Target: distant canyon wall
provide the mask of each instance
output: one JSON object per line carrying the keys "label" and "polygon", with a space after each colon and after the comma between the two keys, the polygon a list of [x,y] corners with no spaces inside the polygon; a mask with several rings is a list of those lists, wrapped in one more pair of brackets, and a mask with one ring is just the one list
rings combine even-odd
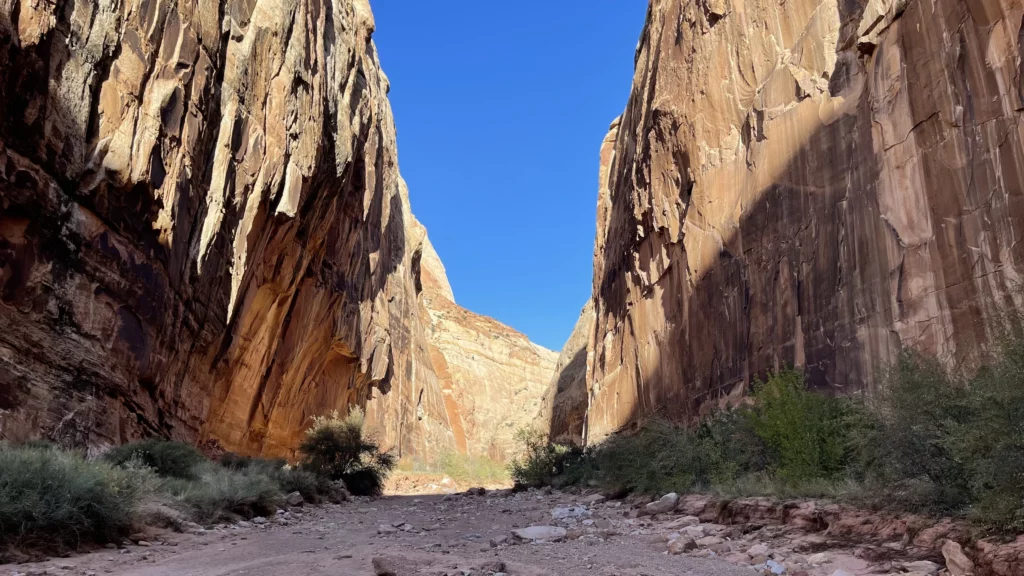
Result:
{"label": "distant canyon wall", "polygon": [[790,364],[804,369],[812,386],[829,393],[848,393],[871,386],[878,371],[904,347],[917,347],[953,362],[971,361],[992,339],[985,321],[1018,302],[1024,229],[1024,84],[1022,51],[1024,4],[1010,0],[788,0],[782,3],[754,0],[652,0],[636,55],[636,69],[628,106],[603,147],[594,274],[594,324],[586,350],[586,388],[566,388],[584,401],[563,408],[582,417],[552,418],[555,433],[595,440],[653,413],[683,421],[739,400],[755,377]]}
{"label": "distant canyon wall", "polygon": [[437,377],[444,395],[458,450],[476,456],[484,456],[502,462],[516,454],[520,447],[516,437],[518,430],[536,427],[536,417],[556,366],[557,354],[529,341],[526,336],[488,317],[476,314],[456,304],[438,258],[428,258],[425,251],[423,269],[423,302],[430,322],[429,341]]}
{"label": "distant canyon wall", "polygon": [[70,445],[96,447],[152,435],[213,444],[241,453],[291,456],[311,416],[365,405],[371,423],[400,455],[426,455],[478,442],[454,431],[450,395],[435,372],[434,321],[421,296],[426,232],[414,219],[399,171],[388,88],[371,36],[375,24],[367,1],[112,0],[108,2],[0,2],[0,439],[20,440],[42,436]]}

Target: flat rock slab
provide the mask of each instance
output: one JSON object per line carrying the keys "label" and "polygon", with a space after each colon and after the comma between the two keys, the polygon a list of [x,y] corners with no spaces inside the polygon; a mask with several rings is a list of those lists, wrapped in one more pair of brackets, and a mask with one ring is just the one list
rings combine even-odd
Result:
{"label": "flat rock slab", "polygon": [[550,526],[530,526],[530,527],[513,530],[512,535],[519,540],[556,542],[566,537],[567,531],[565,528]]}

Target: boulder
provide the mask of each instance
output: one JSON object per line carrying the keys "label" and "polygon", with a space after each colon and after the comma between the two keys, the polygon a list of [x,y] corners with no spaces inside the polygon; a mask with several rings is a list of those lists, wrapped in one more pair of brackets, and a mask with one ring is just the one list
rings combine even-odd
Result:
{"label": "boulder", "polygon": [[690,527],[697,526],[701,521],[695,516],[684,516],[674,520],[665,526],[672,529]]}
{"label": "boulder", "polygon": [[559,506],[551,510],[551,516],[556,520],[562,520],[580,518],[590,515],[590,511],[585,506]]}
{"label": "boulder", "polygon": [[965,554],[960,544],[952,540],[947,540],[942,548],[942,553],[946,563],[946,568],[949,572],[951,576],[967,576],[974,573],[975,568],[974,564]]}
{"label": "boulder", "polygon": [[696,550],[698,546],[694,539],[689,537],[680,535],[669,540],[667,547],[669,554],[677,555]]}
{"label": "boulder", "polygon": [[754,558],[758,556],[767,556],[769,549],[767,545],[762,543],[763,544],[757,544],[748,549],[747,553],[749,557]]}
{"label": "boulder", "polygon": [[918,573],[930,576],[935,576],[942,568],[939,564],[929,561],[924,560],[918,561],[903,563],[903,570],[909,573]]}
{"label": "boulder", "polygon": [[670,493],[665,495],[658,500],[645,505],[643,509],[645,513],[650,515],[665,514],[673,511],[679,502],[679,495],[675,493]]}

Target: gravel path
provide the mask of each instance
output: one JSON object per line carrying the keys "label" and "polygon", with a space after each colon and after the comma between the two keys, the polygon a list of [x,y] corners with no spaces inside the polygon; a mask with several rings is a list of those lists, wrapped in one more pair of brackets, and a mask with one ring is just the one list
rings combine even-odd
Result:
{"label": "gravel path", "polygon": [[552,523],[551,510],[557,506],[575,503],[573,495],[525,493],[509,497],[494,493],[483,496],[393,496],[374,501],[366,500],[314,509],[259,525],[223,526],[197,534],[152,533],[150,546],[130,546],[30,565],[0,566],[0,574],[99,576],[103,574],[142,576],[297,576],[314,575],[353,576],[374,574],[488,576],[497,572],[513,576],[653,576],[682,575],[705,576],[752,576],[750,568],[738,567],[717,560],[663,554],[665,544],[655,536],[633,533],[619,509],[595,507],[586,526],[570,527],[567,539],[556,543],[513,543],[509,535],[514,528]]}

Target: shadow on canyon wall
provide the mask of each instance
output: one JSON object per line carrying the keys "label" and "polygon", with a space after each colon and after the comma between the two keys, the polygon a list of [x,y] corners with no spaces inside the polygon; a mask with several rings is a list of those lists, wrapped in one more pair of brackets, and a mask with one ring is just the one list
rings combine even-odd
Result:
{"label": "shadow on canyon wall", "polygon": [[[637,219],[632,198],[637,164],[687,175],[690,150],[674,155],[675,167],[651,166],[650,143],[623,143],[639,122],[650,122],[644,136],[657,139],[658,111],[645,121],[639,113],[635,86],[615,148],[625,150],[612,171],[613,220],[607,236],[604,276],[596,280],[598,319],[593,343],[603,344],[606,326],[616,338],[594,351],[593,367],[601,368],[587,388],[566,393],[583,401],[552,413],[552,436],[599,438],[655,414],[686,423],[718,407],[738,402],[755,379],[786,366],[802,366],[812,387],[828,394],[848,394],[868,387],[902,347],[918,347],[957,363],[970,363],[990,341],[986,322],[1017,303],[1016,267],[1024,258],[1020,225],[1024,220],[1024,148],[1015,128],[1020,118],[1020,93],[1001,91],[999,73],[986,64],[985,27],[971,24],[954,36],[960,47],[948,52],[921,35],[936,28],[920,2],[911,2],[888,36],[869,55],[853,56],[854,47],[837,47],[841,57],[828,85],[831,97],[857,97],[856,107],[835,116],[798,142],[782,128],[744,126],[743,140],[749,171],[773,175],[757,191],[735,195],[744,205],[736,227],[711,231],[691,221],[681,236],[704,235],[703,241],[672,242],[663,228],[639,239],[633,230],[652,230],[651,223]],[[679,199],[690,207],[694,185],[682,178]],[[700,252],[709,242],[721,248],[710,262]],[[653,281],[642,281],[634,269],[634,258]],[[956,30],[958,13],[945,15]],[[858,21],[845,13],[842,22]],[[936,77],[949,84],[935,87]]]}

